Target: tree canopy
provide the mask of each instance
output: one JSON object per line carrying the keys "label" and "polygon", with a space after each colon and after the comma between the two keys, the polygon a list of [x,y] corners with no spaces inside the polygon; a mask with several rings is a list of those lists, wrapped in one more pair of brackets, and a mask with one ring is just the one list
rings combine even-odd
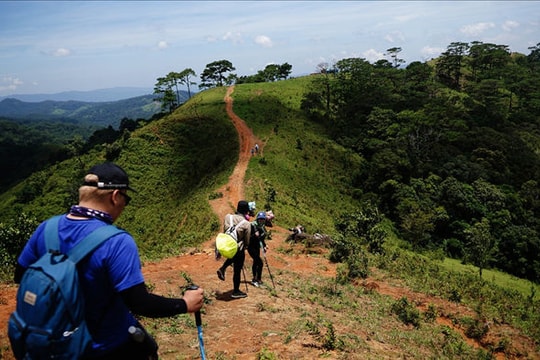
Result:
{"label": "tree canopy", "polygon": [[[200,76],[201,82],[199,86],[201,89],[214,87],[218,87],[234,83],[236,75],[230,72],[236,70],[230,61],[226,60],[218,60],[220,61],[215,61],[206,65],[206,67],[203,71]],[[229,74],[226,76],[227,72]]]}
{"label": "tree canopy", "polygon": [[457,42],[450,44],[440,57],[427,63],[414,62],[403,68],[397,56],[401,48],[388,49],[392,61],[381,61],[371,64],[363,58],[350,58],[339,60],[331,67],[326,64],[320,64],[321,74],[314,77],[312,90],[305,95],[302,108],[311,119],[326,125],[329,133],[337,142],[361,155],[367,161],[359,168],[352,168],[352,185],[361,200],[375,201],[385,216],[393,222],[403,238],[417,250],[442,250],[448,255],[476,265],[481,269],[493,267],[540,282],[540,185],[540,71],[540,44],[530,48],[530,55],[511,53],[507,46],[478,42],[467,43]]}

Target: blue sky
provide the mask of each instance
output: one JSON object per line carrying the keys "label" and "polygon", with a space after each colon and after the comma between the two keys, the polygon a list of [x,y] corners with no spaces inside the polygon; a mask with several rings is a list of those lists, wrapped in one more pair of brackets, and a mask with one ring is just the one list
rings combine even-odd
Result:
{"label": "blue sky", "polygon": [[536,1],[135,1],[5,1],[0,1],[0,95],[50,93],[74,90],[82,91],[125,86],[153,88],[157,78],[171,72],[192,68],[196,73],[195,82],[208,63],[224,59],[231,61],[237,75],[252,75],[270,63],[281,64],[286,62],[292,65],[292,76],[298,76],[313,72],[321,62],[333,63],[343,58],[358,57],[373,61],[383,58],[387,48],[402,47],[400,57],[408,63],[437,57],[450,43],[479,41],[509,46],[510,50],[526,54],[531,53],[527,48],[540,43],[540,2]]}

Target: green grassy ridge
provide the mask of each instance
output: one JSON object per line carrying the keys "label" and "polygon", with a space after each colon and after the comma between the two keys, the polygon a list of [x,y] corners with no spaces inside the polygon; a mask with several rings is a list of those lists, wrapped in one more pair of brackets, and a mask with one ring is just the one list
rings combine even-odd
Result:
{"label": "green grassy ridge", "polygon": [[[185,246],[192,246],[208,239],[216,230],[219,224],[208,203],[208,194],[226,181],[238,158],[238,136],[226,113],[223,98],[226,89],[214,89],[193,97],[190,104],[186,104],[170,115],[133,132],[127,140],[119,140],[122,150],[116,162],[128,172],[133,187],[138,191],[133,197],[133,201],[116,223],[131,232],[138,243],[143,259],[156,259],[180,253]],[[94,164],[105,161],[105,149],[99,147],[77,159],[66,160],[38,173],[0,196],[2,200],[0,211],[2,222],[22,211],[29,213],[41,221],[52,215],[66,211],[71,204],[76,203],[76,190],[80,184],[85,171]],[[36,183],[41,193],[27,204],[17,204],[16,194],[31,183]]]}
{"label": "green grassy ridge", "polygon": [[[536,292],[535,299],[540,299],[540,285],[531,282],[527,280],[518,278],[512,275],[503,273],[499,271],[488,269],[483,269],[483,279],[493,284],[502,288],[517,292],[525,296],[530,296],[532,288]],[[478,276],[478,268],[469,264],[463,264],[460,260],[454,259],[446,258],[440,262],[440,266],[450,272],[455,273],[464,273],[473,276]]]}
{"label": "green grassy ridge", "polygon": [[[125,163],[126,171],[133,177],[132,181],[138,192],[134,198],[133,205],[128,208],[120,219],[119,224],[132,232],[139,244],[143,257],[153,259],[179,253],[186,246],[192,246],[207,240],[218,227],[219,221],[213,214],[208,202],[208,193],[219,186],[218,181],[224,182],[238,159],[238,140],[235,130],[227,116],[223,100],[224,89],[213,89],[212,91],[198,94],[192,100],[169,116],[136,132],[129,140],[119,159],[119,163]],[[192,104],[205,104],[195,108]]]}
{"label": "green grassy ridge", "polygon": [[[134,131],[129,138],[117,140],[122,150],[116,162],[125,168],[138,192],[130,205],[118,220],[118,225],[133,233],[140,247],[143,258],[156,259],[180,252],[183,247],[193,245],[208,239],[217,231],[220,222],[210,208],[208,199],[228,178],[238,158],[238,137],[225,109],[224,98],[227,88],[223,87],[208,90],[197,94],[172,114]],[[269,186],[276,191],[276,201],[270,204],[282,226],[304,225],[312,232],[332,233],[335,219],[358,205],[349,195],[347,171],[344,165],[347,161],[362,161],[357,156],[345,150],[325,137],[321,127],[306,120],[300,112],[300,102],[311,79],[307,77],[271,83],[237,85],[233,94],[233,109],[266,144],[263,162],[259,156],[252,159],[246,177],[246,198],[257,202],[260,210],[265,203],[266,190]],[[89,153],[54,165],[37,173],[0,196],[0,221],[15,217],[20,211],[32,214],[40,221],[65,210],[77,200],[77,189],[86,169],[94,164],[105,160],[105,148],[97,147]],[[18,204],[15,195],[30,186],[40,193],[28,204]]]}
{"label": "green grassy ridge", "polygon": [[363,161],[360,157],[336,144],[327,137],[322,126],[308,121],[300,111],[300,102],[311,81],[311,77],[305,77],[272,83],[243,84],[236,86],[233,94],[234,102],[234,112],[246,122],[265,145],[263,154],[252,158],[246,176],[246,197],[256,202],[261,210],[266,203],[267,188],[271,188],[276,190],[276,201],[270,204],[281,226],[292,227],[299,223],[303,225],[311,232],[333,233],[335,219],[345,215],[359,205],[352,195],[349,166],[352,162],[357,165]]}

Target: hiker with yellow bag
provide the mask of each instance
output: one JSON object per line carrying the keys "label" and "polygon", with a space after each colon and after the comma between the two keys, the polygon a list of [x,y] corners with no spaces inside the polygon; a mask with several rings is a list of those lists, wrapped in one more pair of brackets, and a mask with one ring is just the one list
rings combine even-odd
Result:
{"label": "hiker with yellow bag", "polygon": [[219,234],[216,239],[216,248],[220,255],[226,258],[226,260],[221,267],[217,270],[217,274],[220,280],[224,281],[227,267],[233,265],[233,291],[231,295],[232,298],[244,298],[248,295],[240,290],[241,274],[245,260],[245,251],[248,247],[251,236],[251,223],[246,219],[246,215],[250,212],[248,201],[242,200],[238,202],[235,214],[226,214],[224,221],[224,232]]}

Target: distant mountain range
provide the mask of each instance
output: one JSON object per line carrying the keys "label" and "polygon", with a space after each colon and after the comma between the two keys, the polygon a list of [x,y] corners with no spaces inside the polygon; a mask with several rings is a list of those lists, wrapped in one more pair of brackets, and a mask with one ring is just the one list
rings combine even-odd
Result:
{"label": "distant mountain range", "polygon": [[[121,100],[104,102],[64,101],[55,101],[49,100],[38,102],[26,102],[11,98],[4,99],[0,101],[0,118],[21,123],[29,121],[35,122],[40,121],[68,121],[74,124],[99,126],[104,127],[111,125],[117,128],[122,118],[139,119],[149,119],[155,114],[161,111],[161,103],[155,100],[155,95],[144,95]],[[185,96],[187,100],[187,91]]]}
{"label": "distant mountain range", "polygon": [[68,91],[51,94],[16,94],[5,96],[0,96],[0,100],[9,98],[27,102],[37,102],[50,100],[53,101],[73,101],[96,102],[101,102],[116,101],[144,95],[148,95],[153,93],[153,89],[149,88],[133,87],[117,87],[113,88],[108,88],[89,91]]}

